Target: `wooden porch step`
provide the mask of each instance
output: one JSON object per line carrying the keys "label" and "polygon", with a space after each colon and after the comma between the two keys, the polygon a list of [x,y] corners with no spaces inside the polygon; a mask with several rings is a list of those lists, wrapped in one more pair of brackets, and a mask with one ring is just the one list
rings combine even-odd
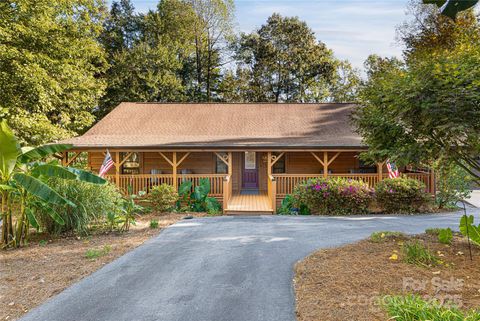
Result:
{"label": "wooden porch step", "polygon": [[232,195],[224,211],[225,214],[230,215],[255,215],[274,214],[268,196],[265,194],[257,194],[259,195],[251,194],[236,194]]}
{"label": "wooden porch step", "polygon": [[248,216],[265,215],[274,215],[273,210],[271,211],[229,211],[228,209],[224,211],[224,215],[239,215]]}

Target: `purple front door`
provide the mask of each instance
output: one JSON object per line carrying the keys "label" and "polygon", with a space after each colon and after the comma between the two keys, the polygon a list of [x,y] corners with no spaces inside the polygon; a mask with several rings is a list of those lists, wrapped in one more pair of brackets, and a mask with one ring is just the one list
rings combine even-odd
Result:
{"label": "purple front door", "polygon": [[242,188],[249,189],[258,189],[258,171],[256,159],[256,152],[244,152],[244,161],[242,181]]}

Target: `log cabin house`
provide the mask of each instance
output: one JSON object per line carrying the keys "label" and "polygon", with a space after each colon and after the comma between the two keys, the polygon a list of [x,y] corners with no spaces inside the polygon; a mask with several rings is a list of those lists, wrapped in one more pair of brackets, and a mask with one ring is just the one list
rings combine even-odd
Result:
{"label": "log cabin house", "polygon": [[[362,180],[373,186],[388,175],[383,162],[373,166],[362,162],[358,155],[367,148],[352,126],[350,119],[355,104],[282,104],[266,103],[244,104],[209,103],[122,103],[83,135],[61,142],[72,144],[73,148],[62,156],[64,164],[71,164],[83,153],[88,153],[88,168],[97,173],[108,149],[115,163],[105,178],[118,185],[125,192],[130,185],[134,192],[147,191],[153,186],[164,183],[177,187],[184,180],[191,180],[196,185],[202,177],[209,179],[211,184],[211,195],[219,199],[223,204],[224,213],[274,213],[284,197],[292,192],[295,185],[310,178],[319,177],[341,177]],[[426,172],[410,172],[404,174],[420,180],[433,192],[433,174]]]}

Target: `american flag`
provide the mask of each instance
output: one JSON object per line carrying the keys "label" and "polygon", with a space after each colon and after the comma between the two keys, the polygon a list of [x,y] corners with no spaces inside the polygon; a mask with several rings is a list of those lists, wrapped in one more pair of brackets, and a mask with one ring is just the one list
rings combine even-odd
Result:
{"label": "american flag", "polygon": [[389,178],[395,178],[399,177],[399,171],[395,164],[396,163],[391,162],[388,160],[387,159],[386,165],[388,170]]}
{"label": "american flag", "polygon": [[107,151],[107,152],[104,160],[99,171],[99,175],[100,177],[104,177],[104,176],[114,164],[114,162],[108,150]]}

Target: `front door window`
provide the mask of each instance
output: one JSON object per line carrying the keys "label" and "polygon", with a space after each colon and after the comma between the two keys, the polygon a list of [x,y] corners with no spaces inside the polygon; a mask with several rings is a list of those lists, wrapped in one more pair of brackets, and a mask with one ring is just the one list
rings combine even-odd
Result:
{"label": "front door window", "polygon": [[244,159],[244,165],[243,176],[242,178],[243,182],[242,187],[246,189],[257,189],[258,187],[258,172],[256,164],[256,153],[254,152],[245,152]]}
{"label": "front door window", "polygon": [[254,152],[245,152],[245,169],[256,169],[256,153]]}

